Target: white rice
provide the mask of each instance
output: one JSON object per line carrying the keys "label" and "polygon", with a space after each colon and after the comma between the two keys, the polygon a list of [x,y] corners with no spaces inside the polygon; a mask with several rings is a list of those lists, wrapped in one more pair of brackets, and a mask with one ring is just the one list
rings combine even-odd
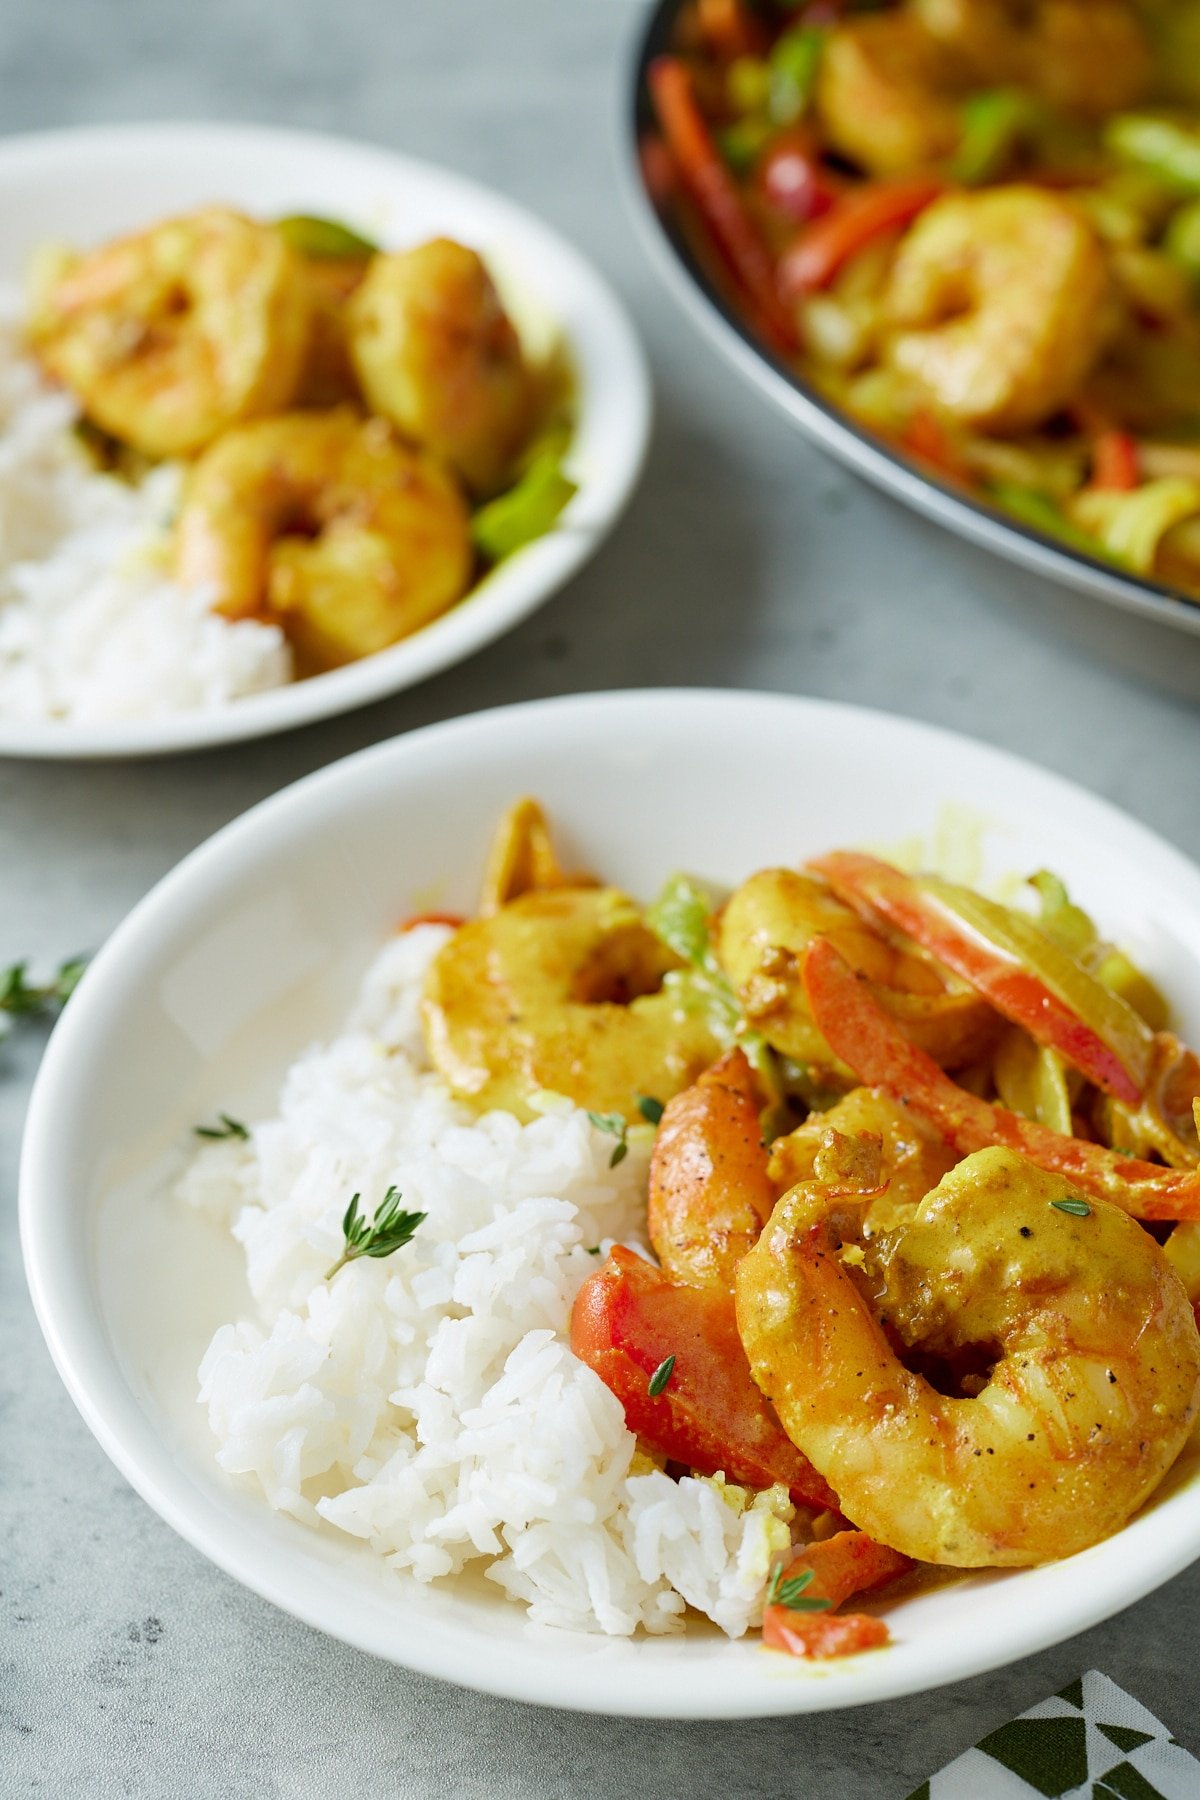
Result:
{"label": "white rice", "polygon": [[[644,1211],[647,1147],[636,1142],[615,1171],[609,1165],[614,1142],[565,1101],[526,1126],[502,1111],[477,1118],[456,1103],[424,1057],[417,1011],[421,979],[446,930],[428,925],[397,938],[376,959],[342,1036],[305,1054],[286,1075],[276,1117],[253,1126],[249,1142],[221,1141],[199,1150],[179,1186],[180,1198],[226,1222],[243,1248],[255,1315],[219,1328],[199,1368],[200,1392],[224,1470],[257,1483],[272,1506],[316,1526],[360,1537],[393,1568],[425,1582],[452,1577],[473,1561],[538,1623],[621,1635],[682,1629],[685,1602],[735,1637],[759,1621],[769,1566],[788,1551],[793,1510],[781,1487],[759,1497],[715,1479],[671,1479],[639,1455],[619,1402],[567,1345],[572,1299],[597,1262],[587,1248],[619,1238],[635,1247]],[[412,1242],[385,1260],[358,1259],[327,1281],[322,1277],[343,1248],[342,1215],[355,1191],[369,1212],[395,1183],[407,1208],[428,1213]]]}
{"label": "white rice", "polygon": [[94,470],[71,432],[78,412],[70,396],[49,386],[21,347],[20,296],[0,290],[0,719],[97,722],[142,719],[217,705],[291,680],[291,653],[280,629],[253,621],[228,623],[211,612],[212,593],[180,587],[168,578],[169,525],[179,502],[181,466],[163,463],[135,485]]}

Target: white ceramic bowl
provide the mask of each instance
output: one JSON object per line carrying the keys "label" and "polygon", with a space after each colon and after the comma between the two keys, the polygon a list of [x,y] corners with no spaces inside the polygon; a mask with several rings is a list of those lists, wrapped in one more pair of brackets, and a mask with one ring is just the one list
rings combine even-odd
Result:
{"label": "white ceramic bowl", "polygon": [[542,795],[573,861],[647,896],[677,867],[729,884],[757,867],[839,845],[934,836],[950,805],[984,831],[984,868],[997,872],[1051,866],[1174,997],[1183,1029],[1200,1038],[1200,873],[1176,852],[1103,802],[998,751],[910,722],[838,705],[751,694],[674,691],[566,699],[496,711],[414,733],[319,772],[253,810],[186,859],[130,916],[99,955],[53,1035],[31,1104],[21,1177],[21,1218],[27,1273],[39,1317],[62,1376],[89,1425],[126,1478],[171,1525],[234,1577],[296,1615],[366,1650],[451,1680],[531,1701],[613,1713],[703,1717],[799,1712],[875,1701],[959,1679],[1038,1650],[1129,1604],[1200,1555],[1200,1454],[1188,1450],[1158,1496],[1119,1536],[1063,1563],[1018,1573],[975,1575],[892,1608],[893,1646],[850,1661],[813,1667],[704,1631],[642,1641],[607,1640],[535,1628],[486,1584],[422,1590],[389,1573],[360,1544],[333,1540],[270,1512],[260,1494],[219,1474],[195,1394],[195,1368],[212,1329],[247,1303],[237,1252],[168,1193],[194,1123],[221,1108],[249,1117],[271,1110],[279,1075],[301,1047],[336,1025],[369,958],[406,909],[472,905],[484,848],[501,807],[523,791]]}
{"label": "white ceramic bowl", "polygon": [[324,136],[248,126],[159,124],[108,127],[12,138],[0,145],[0,281],[20,282],[35,246],[56,239],[86,246],[206,202],[225,201],[263,218],[299,211],[339,217],[393,248],[441,234],[460,238],[484,253],[521,328],[536,339],[562,334],[578,376],[578,422],[567,464],[579,490],[550,532],[497,567],[458,606],[416,634],[383,652],[327,674],[216,708],[125,724],[21,723],[0,718],[0,755],[69,758],[135,756],[187,750],[271,733],[348,710],[407,687],[475,652],[535,610],[593,554],[622,511],[640,472],[649,431],[651,394],[644,358],[626,313],[606,282],[562,238],[508,200],[447,171],[375,147]]}

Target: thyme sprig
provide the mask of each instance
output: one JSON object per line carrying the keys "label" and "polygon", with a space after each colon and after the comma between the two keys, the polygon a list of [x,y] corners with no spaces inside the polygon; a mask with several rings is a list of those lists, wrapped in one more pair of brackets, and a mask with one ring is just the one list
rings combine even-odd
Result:
{"label": "thyme sprig", "polygon": [[64,1006],[76,988],[89,959],[85,954],[63,961],[51,981],[41,984],[31,982],[28,977],[29,962],[23,958],[0,972],[0,1019],[33,1019],[50,1017]]}
{"label": "thyme sprig", "polygon": [[402,1196],[398,1188],[390,1186],[370,1222],[359,1212],[360,1194],[355,1193],[343,1218],[342,1225],[345,1244],[342,1254],[326,1273],[323,1279],[330,1280],[347,1264],[361,1257],[380,1259],[387,1257],[410,1242],[417,1229],[427,1216],[425,1212],[408,1212],[400,1209]]}
{"label": "thyme sprig", "polygon": [[605,1114],[589,1111],[587,1117],[594,1128],[601,1132],[615,1137],[617,1141],[609,1160],[610,1169],[617,1167],[628,1154],[628,1123],[623,1115],[616,1112]]}
{"label": "thyme sprig", "polygon": [[193,1128],[194,1135],[203,1139],[216,1141],[233,1139],[245,1141],[249,1139],[250,1133],[248,1127],[241,1121],[222,1111],[217,1114],[218,1124],[214,1126],[198,1125]]}
{"label": "thyme sprig", "polygon": [[831,1604],[830,1599],[807,1595],[805,1591],[811,1584],[814,1578],[814,1571],[810,1568],[793,1577],[783,1578],[784,1565],[780,1563],[776,1567],[767,1590],[765,1605],[780,1605],[787,1610],[798,1612],[817,1612],[828,1610]]}

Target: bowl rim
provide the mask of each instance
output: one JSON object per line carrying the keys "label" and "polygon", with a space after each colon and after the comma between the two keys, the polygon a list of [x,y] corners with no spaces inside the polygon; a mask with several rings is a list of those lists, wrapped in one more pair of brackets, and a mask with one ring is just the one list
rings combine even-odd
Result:
{"label": "bowl rim", "polygon": [[[892,713],[799,696],[705,689],[647,689],[524,702],[442,722],[368,747],[297,780],[226,825],[182,860],[136,905],[103,946],[53,1032],[31,1097],[20,1163],[19,1216],[25,1272],[36,1315],[61,1379],[87,1425],[126,1480],[174,1530],[226,1573],[281,1609],[347,1643],[423,1673],[514,1699],[612,1715],[669,1718],[756,1717],[867,1704],[945,1685],[1035,1653],[1108,1617],[1149,1593],[1200,1556],[1200,1482],[1167,1499],[1132,1554],[1109,1558],[1073,1585],[1074,1606],[1046,1610],[1034,1629],[1022,1620],[964,1647],[950,1667],[931,1646],[908,1661],[861,1659],[849,1680],[823,1674],[819,1682],[764,1679],[736,1695],[675,1681],[668,1705],[636,1668],[593,1655],[583,1685],[574,1658],[553,1655],[564,1634],[528,1626],[529,1645],[506,1643],[504,1657],[470,1656],[472,1634],[466,1625],[448,1648],[418,1632],[400,1648],[387,1633],[357,1619],[325,1574],[302,1562],[298,1581],[290,1546],[264,1548],[223,1520],[220,1509],[160,1442],[127,1381],[116,1346],[105,1329],[108,1363],[93,1361],[88,1322],[74,1310],[81,1293],[99,1315],[93,1270],[85,1279],[63,1253],[73,1204],[67,1172],[72,1119],[86,1093],[89,1066],[106,1045],[106,1017],[179,926],[219,904],[224,887],[250,869],[268,867],[310,815],[389,778],[390,770],[467,750],[477,757],[497,736],[523,735],[533,719],[612,735],[627,721],[652,717],[655,730],[704,717],[704,729],[719,738],[745,724],[750,708],[759,726],[799,715],[859,732],[878,728],[945,757],[966,756],[978,772],[1006,773],[1084,821],[1117,856],[1136,856],[1147,881],[1166,881],[1200,916],[1200,869],[1174,847],[1103,799],[1004,750]],[[1125,1532],[1083,1554],[1094,1559],[1115,1545]],[[641,1651],[668,1640],[632,1640]]]}
{"label": "bowl rim", "polygon": [[[261,153],[351,158],[393,185],[435,183],[495,220],[500,232],[514,232],[548,251],[579,297],[582,316],[563,335],[576,360],[587,346],[604,370],[602,384],[621,393],[621,431],[604,471],[581,478],[579,494],[552,530],[501,564],[449,611],[400,643],[341,668],[214,706],[143,719],[98,724],[0,719],[0,757],[63,760],[136,758],[190,752],[269,735],[326,719],[399,693],[467,658],[516,626],[564,586],[596,552],[624,512],[643,471],[652,426],[653,390],[647,360],[628,310],[607,278],[573,243],[520,203],[452,169],[380,144],[336,134],[236,121],[160,121],[70,127],[20,134],[0,142],[0,184],[39,176],[49,169],[137,155],[193,158],[215,145],[244,153],[249,162]],[[593,403],[582,386],[576,441],[583,436]],[[580,500],[586,509],[586,523],[578,518]]]}
{"label": "bowl rim", "polygon": [[689,0],[659,0],[631,31],[626,57],[627,80],[623,90],[620,168],[623,190],[641,242],[668,290],[699,330],[736,371],[809,439],[863,478],[950,531],[1031,572],[1187,632],[1200,634],[1200,601],[1169,585],[1117,571],[1104,560],[1070,548],[1009,514],[963,494],[869,432],[823,396],[755,335],[691,250],[685,238],[654,201],[643,178],[639,156],[640,134],[652,118],[646,77],[650,62],[670,49],[673,21]]}

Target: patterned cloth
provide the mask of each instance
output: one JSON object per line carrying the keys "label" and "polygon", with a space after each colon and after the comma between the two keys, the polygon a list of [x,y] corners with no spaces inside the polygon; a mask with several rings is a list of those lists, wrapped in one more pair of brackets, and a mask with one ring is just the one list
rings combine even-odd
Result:
{"label": "patterned cloth", "polygon": [[990,1734],[915,1790],[908,1800],[1027,1800],[1034,1795],[1056,1800],[1200,1800],[1200,1763],[1176,1741],[1150,1712],[1099,1671],[1090,1671],[1061,1691]]}

